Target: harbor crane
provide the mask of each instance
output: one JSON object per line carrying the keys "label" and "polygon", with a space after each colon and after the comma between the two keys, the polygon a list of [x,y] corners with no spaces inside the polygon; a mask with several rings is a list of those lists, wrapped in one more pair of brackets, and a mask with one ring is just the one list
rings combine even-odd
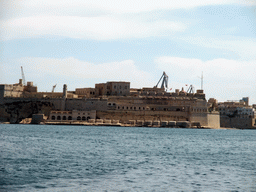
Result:
{"label": "harbor crane", "polygon": [[193,85],[190,85],[187,91],[187,93],[194,93],[195,92],[194,89]]}
{"label": "harbor crane", "polygon": [[58,84],[55,84],[52,89],[52,93],[53,93],[57,85]]}
{"label": "harbor crane", "polygon": [[51,97],[53,98],[54,91],[57,85],[58,84],[55,84],[52,89]]}
{"label": "harbor crane", "polygon": [[22,79],[23,83],[22,83],[25,87],[26,84],[25,77],[22,65],[21,67],[21,71]]}
{"label": "harbor crane", "polygon": [[157,87],[161,80],[162,80],[161,88],[165,88],[168,89],[168,77],[164,71],[163,74],[156,85],[155,87],[154,85],[154,88],[158,88]]}

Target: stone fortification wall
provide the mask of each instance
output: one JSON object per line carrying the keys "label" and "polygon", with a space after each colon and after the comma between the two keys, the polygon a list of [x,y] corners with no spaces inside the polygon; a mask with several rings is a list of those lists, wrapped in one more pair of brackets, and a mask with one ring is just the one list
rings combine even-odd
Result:
{"label": "stone fortification wall", "polygon": [[72,110],[85,111],[97,110],[106,111],[107,109],[107,100],[105,99],[67,99],[66,101],[65,110],[72,111]]}
{"label": "stone fortification wall", "polygon": [[207,113],[192,113],[190,117],[190,121],[193,122],[200,122],[200,125],[203,126],[208,126],[208,120],[207,115],[208,117]]}
{"label": "stone fortification wall", "polygon": [[2,111],[4,108],[5,112],[9,114],[9,117],[5,117],[7,116],[0,113],[1,121],[6,121],[6,120],[12,123],[18,123],[23,119],[32,117],[32,114],[42,113],[43,114],[49,115],[51,110],[52,110],[52,103],[48,100],[31,99],[25,98],[5,98],[4,101],[4,105],[1,105]]}
{"label": "stone fortification wall", "polygon": [[40,112],[41,113],[47,116],[49,116],[51,110],[66,110],[73,111],[71,110],[86,111],[96,110],[107,111],[107,99],[74,99],[52,98],[40,98],[42,99],[34,98],[3,98],[3,103],[0,108],[0,121],[10,121],[13,123],[17,123],[23,119],[26,118],[32,117],[32,114],[36,114]]}
{"label": "stone fortification wall", "polygon": [[100,119],[118,120],[122,123],[127,123],[131,120],[143,120],[162,121],[187,121],[189,117],[189,114],[186,112],[175,112],[157,111],[157,113],[154,111],[116,111],[112,110],[114,111],[97,111],[97,118]]}
{"label": "stone fortification wall", "polygon": [[245,118],[233,117],[223,116],[224,115],[220,116],[220,125],[221,127],[238,128],[253,128],[255,122],[255,118]]}
{"label": "stone fortification wall", "polygon": [[4,105],[0,105],[0,122],[9,122],[11,117],[11,115],[10,114],[6,112],[6,109]]}
{"label": "stone fortification wall", "polygon": [[214,128],[220,128],[220,117],[219,112],[211,112],[213,113],[208,113],[207,116],[208,122],[208,126]]}

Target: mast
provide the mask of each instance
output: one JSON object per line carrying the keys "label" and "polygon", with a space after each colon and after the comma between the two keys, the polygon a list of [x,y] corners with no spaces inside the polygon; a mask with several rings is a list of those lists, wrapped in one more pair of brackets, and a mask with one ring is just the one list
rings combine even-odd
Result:
{"label": "mast", "polygon": [[26,85],[24,72],[23,69],[22,65],[21,67],[21,72],[23,84],[25,86]]}
{"label": "mast", "polygon": [[203,72],[202,70],[201,81],[201,90],[203,90]]}

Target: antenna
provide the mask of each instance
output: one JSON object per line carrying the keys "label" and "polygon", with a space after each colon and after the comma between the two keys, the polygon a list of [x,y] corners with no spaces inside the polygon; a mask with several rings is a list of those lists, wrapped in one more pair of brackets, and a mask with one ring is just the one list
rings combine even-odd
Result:
{"label": "antenna", "polygon": [[202,70],[201,81],[201,90],[203,90],[203,72]]}
{"label": "antenna", "polygon": [[203,70],[201,76],[202,77],[197,77],[201,79],[201,90],[203,90]]}
{"label": "antenna", "polygon": [[23,85],[26,85],[25,77],[22,65],[21,67],[21,72],[23,83]]}

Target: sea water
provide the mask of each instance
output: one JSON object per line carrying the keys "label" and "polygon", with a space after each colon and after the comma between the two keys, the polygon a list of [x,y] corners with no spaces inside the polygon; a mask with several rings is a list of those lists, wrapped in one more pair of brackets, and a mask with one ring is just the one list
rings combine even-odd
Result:
{"label": "sea water", "polygon": [[8,125],[0,124],[0,191],[158,191],[256,191],[256,130],[222,130],[200,129],[148,128],[77,126],[31,125]]}

